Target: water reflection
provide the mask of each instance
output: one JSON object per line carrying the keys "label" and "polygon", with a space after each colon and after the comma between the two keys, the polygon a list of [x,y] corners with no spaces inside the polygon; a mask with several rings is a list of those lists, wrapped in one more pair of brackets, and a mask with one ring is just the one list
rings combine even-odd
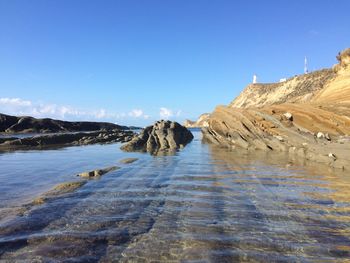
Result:
{"label": "water reflection", "polygon": [[137,153],[139,161],[106,175],[98,180],[90,181],[74,193],[64,195],[30,211],[24,216],[10,220],[0,225],[0,260],[72,260],[84,262],[164,261],[227,262],[269,262],[346,261],[350,256],[350,220],[349,201],[350,176],[344,172],[328,170],[323,166],[290,160],[285,156],[257,152],[249,155],[201,143],[200,134],[196,133],[195,139],[183,150],[172,156],[153,157]]}

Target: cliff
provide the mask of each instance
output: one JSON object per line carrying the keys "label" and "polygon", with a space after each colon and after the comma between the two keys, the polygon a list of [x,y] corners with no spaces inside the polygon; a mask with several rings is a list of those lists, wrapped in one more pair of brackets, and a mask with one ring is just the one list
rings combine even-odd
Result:
{"label": "cliff", "polygon": [[282,83],[262,84],[250,84],[229,106],[218,106],[210,116],[207,128],[203,129],[205,139],[212,142],[231,147],[237,147],[249,150],[281,151],[286,153],[292,158],[298,157],[328,164],[331,166],[346,169],[350,169],[350,66],[350,48],[337,55],[339,63],[331,69],[326,69],[303,75],[293,77]]}
{"label": "cliff", "polygon": [[211,114],[205,113],[203,115],[202,113],[196,121],[186,120],[183,125],[187,128],[199,128],[206,127],[208,126],[208,122],[210,115]]}
{"label": "cliff", "polygon": [[245,89],[229,106],[232,107],[244,108],[251,107],[259,107],[276,104],[280,104],[288,102],[291,103],[296,103],[309,102],[317,93],[325,88],[325,86],[335,78],[336,74],[333,69],[325,69],[306,74],[293,77],[283,82],[266,84],[250,84]]}

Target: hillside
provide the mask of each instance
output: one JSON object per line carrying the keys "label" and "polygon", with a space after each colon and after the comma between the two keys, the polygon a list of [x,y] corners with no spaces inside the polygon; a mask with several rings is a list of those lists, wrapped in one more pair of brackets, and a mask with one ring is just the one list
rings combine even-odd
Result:
{"label": "hillside", "polygon": [[42,133],[65,132],[90,131],[94,131],[104,129],[108,130],[115,129],[127,129],[127,127],[118,125],[112,123],[100,122],[73,122],[57,120],[47,118],[41,119],[25,116],[18,117],[2,114],[0,114],[0,132],[5,133]]}
{"label": "hillside", "polygon": [[324,89],[328,82],[332,82],[336,75],[333,69],[324,69],[307,74],[306,74],[293,77],[283,82],[278,83],[260,84],[250,84],[245,89],[237,98],[230,103],[230,107],[246,108],[249,107],[260,107],[268,105],[279,104],[288,102],[293,103],[309,102],[318,92]]}

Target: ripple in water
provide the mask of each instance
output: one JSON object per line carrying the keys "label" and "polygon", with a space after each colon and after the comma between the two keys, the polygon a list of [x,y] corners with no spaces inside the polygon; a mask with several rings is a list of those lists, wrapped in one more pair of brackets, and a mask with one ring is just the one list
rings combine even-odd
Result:
{"label": "ripple in water", "polygon": [[[323,165],[289,163],[283,156],[259,154],[249,156],[202,143],[198,131],[195,140],[175,156],[152,157],[145,154],[128,154],[118,151],[119,145],[73,147],[59,150],[4,154],[0,156],[2,175],[0,179],[2,193],[0,197],[2,213],[0,213],[0,259],[6,261],[43,261],[106,262],[151,261],[236,262],[240,261],[261,262],[272,262],[347,261],[350,257],[350,176],[343,172],[327,170]],[[48,189],[58,182],[73,180],[75,173],[95,167],[105,167],[120,159],[130,156],[140,158],[137,162],[127,165],[96,180],[91,180],[80,189],[32,209],[24,215],[8,217],[6,213],[40,192]]]}

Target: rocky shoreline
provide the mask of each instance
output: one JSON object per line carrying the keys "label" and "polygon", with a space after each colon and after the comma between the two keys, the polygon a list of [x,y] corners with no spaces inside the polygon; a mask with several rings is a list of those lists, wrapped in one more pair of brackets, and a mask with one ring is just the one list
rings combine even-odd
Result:
{"label": "rocky shoreline", "polygon": [[120,142],[124,143],[130,141],[134,137],[135,133],[129,130],[123,130],[116,129],[112,130],[105,130],[90,132],[66,133],[60,133],[44,135],[38,135],[30,137],[25,138],[9,137],[0,138],[0,151],[28,150],[39,149],[55,148],[59,147],[76,146],[82,145],[101,144]]}

